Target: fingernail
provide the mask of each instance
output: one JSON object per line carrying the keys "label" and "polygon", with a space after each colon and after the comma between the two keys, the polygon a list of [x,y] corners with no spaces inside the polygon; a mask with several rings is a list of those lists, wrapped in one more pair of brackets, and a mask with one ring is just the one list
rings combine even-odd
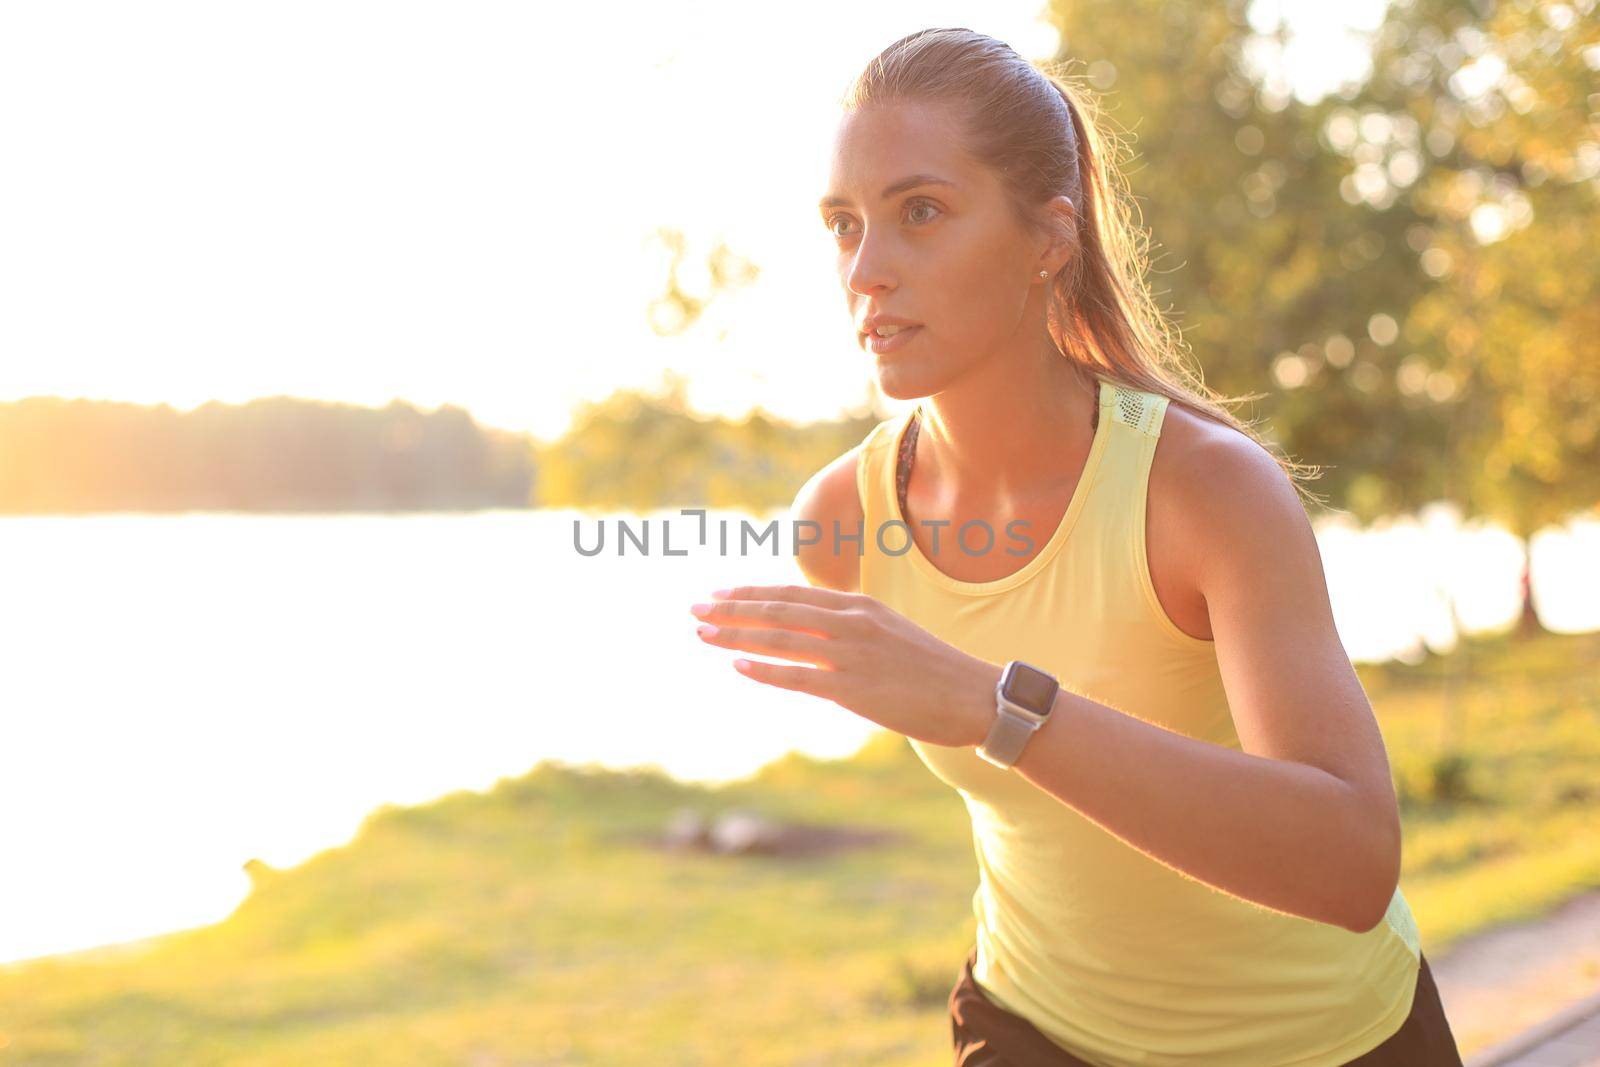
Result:
{"label": "fingernail", "polygon": [[709,624],[705,624],[697,628],[697,634],[702,637],[711,637],[717,635],[718,629],[716,626]]}
{"label": "fingernail", "polygon": [[712,609],[713,605],[706,603],[695,603],[689,609],[693,615],[702,617],[708,614]]}
{"label": "fingernail", "polygon": [[713,591],[711,595],[717,599],[724,599],[730,596],[732,591],[730,587]]}

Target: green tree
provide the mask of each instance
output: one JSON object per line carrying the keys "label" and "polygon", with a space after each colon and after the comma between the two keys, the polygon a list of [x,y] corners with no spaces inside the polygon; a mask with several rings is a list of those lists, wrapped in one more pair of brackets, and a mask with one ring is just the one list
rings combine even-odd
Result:
{"label": "green tree", "polygon": [[1430,284],[1408,307],[1400,329],[1405,351],[1396,376],[1401,390],[1416,404],[1432,403],[1449,411],[1447,495],[1469,514],[1491,517],[1524,537],[1600,502],[1600,254],[1593,237],[1600,191],[1600,30],[1593,0],[1576,3],[1413,0],[1392,7],[1375,46],[1373,75],[1350,106],[1334,118],[1347,132],[1340,146],[1354,164],[1356,179],[1377,189],[1389,184],[1397,165],[1418,175],[1395,196],[1414,221],[1407,230],[1407,245]]}
{"label": "green tree", "polygon": [[1427,286],[1411,255],[1403,253],[1406,213],[1374,209],[1351,189],[1348,161],[1330,148],[1326,130],[1329,117],[1345,103],[1338,95],[1309,105],[1296,100],[1271,60],[1282,38],[1251,27],[1245,0],[1216,4],[1146,0],[1061,1],[1051,11],[1064,42],[1059,57],[1095,91],[1110,127],[1125,143],[1123,168],[1150,239],[1151,286],[1182,332],[1208,384],[1229,396],[1262,397],[1263,405],[1240,411],[1296,458],[1325,468],[1313,489],[1365,521],[1437,498],[1441,480],[1433,466],[1447,428],[1441,413],[1407,403],[1394,384],[1391,325]]}

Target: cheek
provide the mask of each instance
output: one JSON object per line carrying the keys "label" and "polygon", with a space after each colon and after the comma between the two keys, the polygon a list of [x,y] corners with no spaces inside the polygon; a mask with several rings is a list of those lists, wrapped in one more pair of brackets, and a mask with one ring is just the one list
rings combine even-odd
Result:
{"label": "cheek", "polygon": [[1014,250],[977,245],[969,253],[950,259],[939,272],[937,298],[934,304],[943,333],[966,344],[979,344],[1010,335],[1015,329],[1027,297],[1027,289],[1015,280]]}

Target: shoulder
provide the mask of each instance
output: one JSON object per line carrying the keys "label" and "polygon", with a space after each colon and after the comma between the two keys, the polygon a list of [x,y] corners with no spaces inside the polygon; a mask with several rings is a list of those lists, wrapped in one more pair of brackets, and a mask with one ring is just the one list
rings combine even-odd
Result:
{"label": "shoulder", "polygon": [[1256,575],[1296,560],[1317,559],[1311,524],[1298,491],[1277,459],[1251,436],[1199,414],[1176,402],[1169,402],[1150,472],[1150,518],[1182,531],[1184,572],[1207,598],[1218,583]]}
{"label": "shoulder", "polygon": [[864,520],[860,481],[863,472],[862,461],[869,447],[894,420],[890,419],[877,423],[861,442],[813,474],[796,494],[790,511],[793,520],[815,522],[820,530],[818,543],[796,547],[797,563],[810,584],[847,592],[859,590],[859,558],[854,552],[833,552],[832,532],[836,521],[842,530],[851,531]]}

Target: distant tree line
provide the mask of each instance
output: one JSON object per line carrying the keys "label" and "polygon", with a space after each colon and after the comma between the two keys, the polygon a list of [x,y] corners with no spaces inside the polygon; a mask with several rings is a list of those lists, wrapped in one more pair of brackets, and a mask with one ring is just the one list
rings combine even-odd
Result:
{"label": "distant tree line", "polygon": [[785,508],[809,475],[859,442],[882,413],[869,411],[797,426],[757,410],[743,419],[707,418],[688,409],[682,381],[670,375],[664,391],[620,389],[600,402],[581,404],[566,435],[543,447],[529,435],[478,426],[466,411],[449,405],[428,413],[399,400],[378,408],[279,396],[235,405],[211,402],[186,413],[167,406],[41,396],[0,405],[0,514],[210,511],[389,511],[548,507],[628,511],[680,506],[746,509],[758,513]]}
{"label": "distant tree line", "polygon": [[762,514],[788,508],[799,489],[818,470],[858,444],[883,414],[875,408],[849,413],[841,419],[797,424],[773,417],[758,407],[741,420],[696,415],[687,405],[684,380],[668,372],[664,391],[618,390],[600,402],[580,404],[565,436],[540,451],[540,506],[605,511],[647,511],[660,508],[697,507],[736,509]]}
{"label": "distant tree line", "polygon": [[211,402],[184,413],[169,406],[35,396],[0,406],[0,513],[76,513],[110,511],[238,510],[253,511],[409,510],[528,506],[536,484],[534,446],[527,436],[479,427],[465,410],[448,405],[427,413],[398,400],[381,409],[285,397],[263,398],[239,405]]}

